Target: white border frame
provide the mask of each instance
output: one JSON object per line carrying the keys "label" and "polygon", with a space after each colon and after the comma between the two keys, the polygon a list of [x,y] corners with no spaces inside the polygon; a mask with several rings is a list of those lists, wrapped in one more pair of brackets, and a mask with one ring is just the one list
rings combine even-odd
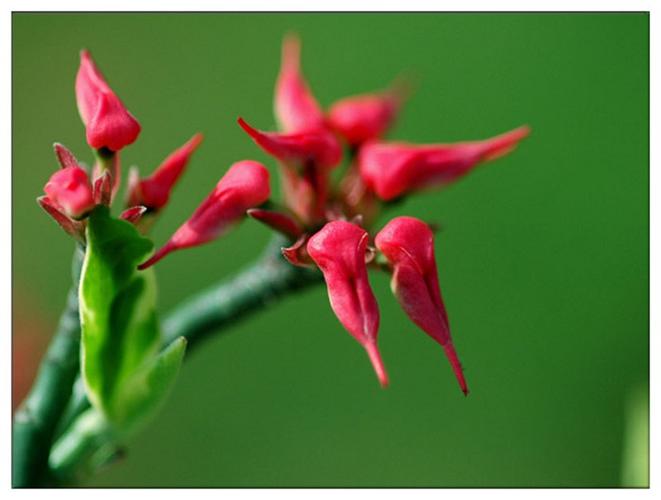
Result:
{"label": "white border frame", "polygon": [[[7,242],[11,234],[11,101],[11,11],[91,11],[121,12],[247,11],[449,11],[524,11],[529,12],[650,11],[650,358],[650,388],[658,387],[660,369],[653,362],[658,359],[661,303],[659,287],[661,270],[655,257],[660,253],[659,226],[661,202],[655,195],[661,194],[656,153],[661,142],[658,126],[659,106],[652,89],[659,88],[658,66],[655,56],[659,53],[658,22],[652,1],[576,0],[537,1],[503,0],[496,2],[486,0],[457,2],[413,0],[402,1],[376,0],[357,2],[353,0],[316,1],[291,0],[285,1],[250,0],[228,3],[199,0],[150,2],[142,0],[97,1],[93,4],[79,0],[63,0],[56,2],[44,0],[8,0],[0,9],[0,57],[1,65],[0,88],[5,112],[0,114],[0,215],[1,228]],[[117,494],[142,497],[175,498],[192,493],[202,498],[247,499],[256,495],[285,500],[344,497],[365,500],[378,496],[379,500],[411,495],[423,499],[467,498],[484,494],[501,499],[556,498],[560,495],[568,499],[586,495],[601,499],[650,497],[658,488],[660,475],[654,473],[655,458],[659,448],[659,435],[651,422],[661,422],[658,397],[651,397],[650,404],[650,489],[533,489],[421,489],[409,490],[387,489],[316,490],[212,489],[182,490],[177,489],[71,490],[10,490],[11,495],[24,498],[39,496],[57,499],[85,498],[92,494],[100,499],[115,498]],[[11,489],[11,386],[11,281],[5,279],[0,287],[0,312],[4,327],[0,336],[0,367],[1,373],[0,396],[5,410],[0,412],[0,472],[2,489]],[[1,246],[0,275],[11,276],[11,244]]]}

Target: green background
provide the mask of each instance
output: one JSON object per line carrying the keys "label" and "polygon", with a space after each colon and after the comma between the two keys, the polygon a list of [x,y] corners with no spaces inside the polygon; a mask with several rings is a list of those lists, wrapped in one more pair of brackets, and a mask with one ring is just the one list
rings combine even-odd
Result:
{"label": "green background", "polygon": [[[34,203],[56,165],[50,144],[61,141],[88,163],[92,159],[75,106],[73,86],[80,48],[89,47],[111,85],[144,126],[139,141],[123,153],[124,168],[136,163],[147,173],[167,154],[199,130],[207,136],[152,236],[159,245],[189,214],[233,161],[250,157],[276,167],[234,123],[239,114],[261,128],[273,127],[272,96],[283,33],[296,30],[303,39],[303,68],[316,95],[324,106],[345,95],[381,88],[403,71],[415,75],[419,86],[389,137],[418,142],[442,142],[485,138],[528,122],[534,132],[516,151],[444,190],[413,196],[384,217],[406,213],[443,224],[436,245],[441,280],[455,340],[472,393],[462,396],[440,348],[408,321],[390,294],[386,275],[371,278],[381,309],[380,346],[391,377],[391,388],[381,391],[362,350],[333,317],[323,288],[311,289],[233,327],[229,335],[216,337],[188,359],[171,398],[153,425],[133,441],[127,459],[94,478],[88,485],[143,486],[590,486],[644,485],[647,481],[648,277],[648,18],[647,14],[221,14],[135,15],[13,14],[13,283],[15,298],[52,331],[65,300],[72,243]],[[158,265],[161,312],[253,259],[270,236],[266,228],[250,221],[220,241],[171,256]]]}

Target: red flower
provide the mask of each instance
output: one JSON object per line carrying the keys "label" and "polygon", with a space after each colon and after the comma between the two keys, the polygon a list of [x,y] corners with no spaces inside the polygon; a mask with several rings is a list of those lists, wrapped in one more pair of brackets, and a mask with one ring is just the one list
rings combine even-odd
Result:
{"label": "red flower", "polygon": [[218,237],[234,223],[241,219],[248,209],[256,207],[265,202],[270,196],[269,173],[263,165],[254,161],[247,160],[233,164],[227,172],[220,180],[215,188],[190,217],[174,234],[166,244],[160,249],[147,261],[138,267],[144,269],[154,264],[173,251],[206,243]]}
{"label": "red flower", "polygon": [[360,95],[348,97],[335,102],[329,110],[327,119],[329,126],[343,137],[350,145],[355,147],[367,141],[380,138],[387,130],[394,120],[400,108],[405,96],[404,90],[398,86],[391,89],[378,93]]}
{"label": "red flower", "polygon": [[237,122],[263,150],[280,160],[285,202],[303,221],[313,223],[322,220],[329,189],[329,171],[340,162],[342,154],[340,143],[332,132],[323,128],[309,131],[286,134],[259,131],[248,124],[240,117]]}
{"label": "red flower", "polygon": [[81,53],[81,60],[75,84],[78,108],[83,122],[86,128],[86,136],[88,144],[95,149],[106,148],[115,152],[132,143],[137,139],[141,129],[139,123],[128,111],[106,82],[98,69],[95,65],[88,51],[84,50]]}
{"label": "red flower", "polygon": [[434,253],[433,233],[425,223],[413,217],[397,217],[388,223],[377,235],[375,241],[377,248],[388,260],[393,267],[391,287],[400,304],[411,320],[443,347],[462,390],[466,395],[468,391],[461,366],[451,340],[448,318],[440,290]]}
{"label": "red flower", "polygon": [[507,153],[514,149],[519,141],[528,135],[529,129],[524,126],[493,138],[481,141],[451,144],[419,145],[404,143],[371,142],[363,146],[359,154],[359,166],[361,175],[366,184],[383,200],[390,200],[417,189],[451,182],[464,175],[480,162],[494,159]]}
{"label": "red flower", "polygon": [[86,171],[78,166],[70,166],[59,170],[53,174],[44,188],[44,190],[51,204],[58,210],[69,218],[77,220],[86,216],[95,207],[95,201],[92,188]]}
{"label": "red flower", "polygon": [[272,132],[263,132],[252,127],[240,117],[237,122],[253,139],[263,150],[285,163],[301,165],[312,164],[316,168],[330,168],[335,166],[340,162],[342,154],[341,146],[333,134],[325,128],[310,131],[287,134]]}
{"label": "red flower", "polygon": [[169,155],[149,177],[143,179],[139,178],[137,170],[131,170],[129,177],[129,188],[128,206],[141,205],[152,211],[161,209],[167,204],[172,189],[183,173],[191,156],[203,140],[203,135],[198,133],[182,146]]}
{"label": "red flower", "polygon": [[281,69],[276,83],[275,94],[275,114],[280,126],[281,130],[288,133],[306,131],[322,128],[324,124],[323,112],[310,90],[301,72],[300,65],[300,42],[296,36],[290,35],[283,41]]}
{"label": "red flower", "polygon": [[334,221],[328,223],[307,242],[307,252],[322,271],[327,287],[331,307],[342,324],[366,350],[381,384],[384,388],[389,382],[377,345],[377,336],[379,325],[379,312],[377,303],[369,284],[365,260],[368,240],[368,233],[357,225],[343,221]]}

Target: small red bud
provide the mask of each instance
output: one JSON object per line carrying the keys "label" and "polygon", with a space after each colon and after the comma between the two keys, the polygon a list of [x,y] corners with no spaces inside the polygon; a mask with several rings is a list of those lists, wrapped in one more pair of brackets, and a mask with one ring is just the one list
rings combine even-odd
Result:
{"label": "small red bud", "polygon": [[160,249],[147,261],[140,265],[138,269],[144,269],[154,264],[173,251],[196,246],[209,242],[220,236],[234,223],[239,221],[245,214],[248,209],[256,207],[265,202],[270,196],[269,177],[268,170],[261,164],[254,161],[247,160],[233,164],[227,172],[220,180],[214,189],[195,211],[191,217],[179,228],[165,245]]}
{"label": "small red bud", "polygon": [[108,85],[92,59],[89,51],[83,50],[80,55],[81,59],[75,85],[78,108],[83,122],[86,128],[86,136],[88,144],[95,149],[106,148],[115,152],[132,143],[137,139],[141,129],[139,124]]}
{"label": "small red bud", "polygon": [[53,206],[68,217],[75,219],[83,218],[90,211],[94,208],[95,202],[92,189],[86,171],[79,167],[74,166],[61,169],[54,173],[44,188],[44,190]]}

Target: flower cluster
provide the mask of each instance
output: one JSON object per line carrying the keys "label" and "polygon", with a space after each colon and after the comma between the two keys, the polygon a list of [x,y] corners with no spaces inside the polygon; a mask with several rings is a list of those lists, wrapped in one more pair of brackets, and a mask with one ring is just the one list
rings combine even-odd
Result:
{"label": "flower cluster", "polygon": [[[85,243],[86,218],[97,204],[111,205],[118,188],[121,176],[120,151],[138,138],[142,127],[110,87],[97,67],[88,51],[82,50],[80,56],[80,64],[75,83],[76,98],[79,112],[85,128],[87,142],[95,153],[95,163],[91,171],[83,164],[64,146],[58,143],[53,146],[61,169],[53,174],[44,188],[46,194],[36,200],[42,207],[65,231],[73,236],[81,243]],[[201,134],[196,134],[193,138],[166,158],[150,177],[141,180],[136,168],[130,170],[127,205],[119,217],[137,225],[146,231],[156,215],[167,203],[171,190],[183,172],[192,154],[203,139]]]}
{"label": "flower cluster", "polygon": [[[416,144],[388,141],[383,138],[397,116],[408,94],[406,86],[398,83],[383,91],[341,99],[325,111],[314,97],[301,71],[299,40],[291,35],[284,40],[281,69],[275,87],[275,112],[279,131],[262,131],[239,117],[238,123],[258,147],[276,159],[284,198],[281,205],[271,200],[269,173],[264,165],[247,159],[233,164],[204,201],[163,246],[138,268],[147,268],[174,251],[211,242],[247,215],[286,235],[292,243],[281,252],[293,266],[317,267],[325,277],[331,308],[345,329],[364,347],[383,387],[389,380],[377,344],[379,308],[369,282],[368,268],[392,274],[391,289],[410,320],[442,346],[463,393],[469,393],[452,340],[448,318],[439,287],[432,228],[414,217],[395,217],[378,231],[373,231],[378,214],[391,202],[418,191],[448,184],[471,171],[475,166],[508,153],[529,133],[525,126],[486,140],[449,144]],[[58,144],[55,149],[62,168],[50,178],[40,203],[64,229],[84,242],[85,217],[97,203],[110,204],[120,178],[119,151],[136,140],[141,127],[104,80],[88,53],[83,51],[76,86],[79,111],[86,127],[87,143],[98,152],[92,180],[70,152]],[[202,138],[199,133],[162,163],[151,176],[141,179],[136,169],[130,173],[127,206],[121,217],[147,231],[153,218],[167,203],[171,191]],[[345,151],[347,159],[339,182],[330,173],[342,165]]]}

